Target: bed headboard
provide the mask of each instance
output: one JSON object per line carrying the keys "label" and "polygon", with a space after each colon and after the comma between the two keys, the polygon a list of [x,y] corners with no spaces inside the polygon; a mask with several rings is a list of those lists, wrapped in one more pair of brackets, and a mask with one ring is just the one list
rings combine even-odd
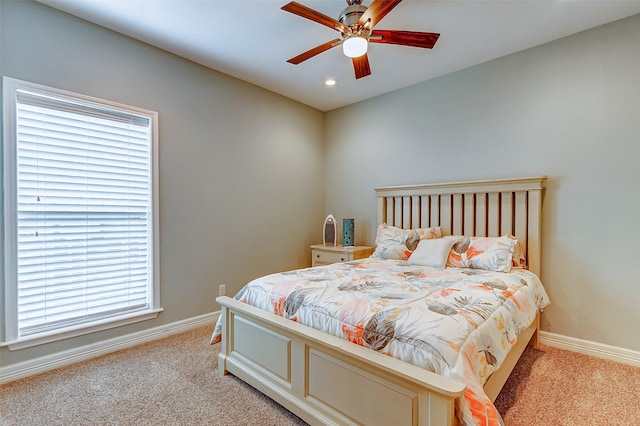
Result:
{"label": "bed headboard", "polygon": [[440,226],[444,235],[489,236],[514,235],[520,242],[526,256],[529,269],[538,275],[540,274],[540,253],[541,213],[542,199],[545,177],[539,177],[416,185],[385,187],[376,188],[378,217],[378,223],[385,223],[404,229]]}

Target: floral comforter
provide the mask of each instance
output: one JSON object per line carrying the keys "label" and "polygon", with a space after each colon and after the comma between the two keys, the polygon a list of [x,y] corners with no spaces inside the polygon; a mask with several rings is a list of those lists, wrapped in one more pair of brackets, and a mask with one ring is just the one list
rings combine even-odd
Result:
{"label": "floral comforter", "polygon": [[[518,334],[533,322],[537,313],[550,303],[538,276],[519,267],[507,273],[461,268],[438,269],[407,265],[406,261],[369,258],[358,261],[297,270],[269,275],[250,282],[234,297],[238,300],[429,370],[464,383],[468,386],[455,409],[462,425],[502,424],[500,416],[481,386],[500,365],[516,341]],[[216,325],[212,338],[212,344],[220,341],[222,329],[220,322]]]}

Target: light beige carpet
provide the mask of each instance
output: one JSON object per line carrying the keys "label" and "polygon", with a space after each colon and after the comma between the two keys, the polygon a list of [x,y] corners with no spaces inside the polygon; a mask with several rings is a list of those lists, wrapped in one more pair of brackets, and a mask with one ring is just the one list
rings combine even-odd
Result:
{"label": "light beige carpet", "polygon": [[217,371],[217,357],[220,345],[209,346],[213,326],[199,328],[188,332],[107,355],[50,372],[6,384],[0,387],[0,426],[60,425],[302,425],[306,424],[237,378],[229,375],[220,378]]}
{"label": "light beige carpet", "polygon": [[502,415],[506,425],[515,426],[548,425],[579,426],[629,426],[640,425],[640,368],[621,364],[542,345],[538,348],[527,348],[495,402],[497,408]]}
{"label": "light beige carpet", "polygon": [[[217,356],[220,345],[209,346],[211,327],[202,327],[192,331],[0,386],[0,425],[253,425],[305,425],[302,421],[233,376],[219,377],[217,371]],[[640,369],[600,360],[544,346],[539,349],[528,348],[496,402],[507,425],[640,425]]]}

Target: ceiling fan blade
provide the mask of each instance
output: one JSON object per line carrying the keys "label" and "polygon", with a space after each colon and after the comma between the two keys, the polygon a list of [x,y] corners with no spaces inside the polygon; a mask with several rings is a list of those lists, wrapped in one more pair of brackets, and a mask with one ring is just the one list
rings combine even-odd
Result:
{"label": "ceiling fan blade", "polygon": [[337,38],[313,48],[307,51],[288,60],[287,62],[291,63],[296,65],[321,53],[335,46],[339,45],[341,40]]}
{"label": "ceiling fan blade", "polygon": [[352,58],[355,74],[355,78],[358,79],[370,75],[371,73],[367,54],[366,53],[360,57]]}
{"label": "ceiling fan blade", "polygon": [[435,33],[407,31],[383,30],[375,30],[370,33],[369,41],[373,43],[393,44],[400,45],[424,48],[433,48],[438,39],[441,34]]}
{"label": "ceiling fan blade", "polygon": [[381,20],[394,8],[403,0],[373,0],[371,4],[358,21],[358,24],[365,27],[370,30]]}
{"label": "ceiling fan blade", "polygon": [[314,10],[308,7],[293,1],[281,7],[282,10],[286,11],[326,26],[332,29],[342,32],[345,32],[349,29],[345,25],[335,19]]}

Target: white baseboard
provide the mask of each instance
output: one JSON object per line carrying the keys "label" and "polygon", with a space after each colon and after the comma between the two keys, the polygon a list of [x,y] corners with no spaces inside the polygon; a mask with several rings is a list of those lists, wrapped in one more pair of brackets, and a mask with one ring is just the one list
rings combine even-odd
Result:
{"label": "white baseboard", "polygon": [[579,353],[617,362],[633,366],[640,367],[640,351],[632,350],[604,344],[594,342],[566,336],[544,331],[540,331],[540,343],[546,345]]}
{"label": "white baseboard", "polygon": [[4,367],[0,367],[0,384],[5,383],[75,363],[148,342],[184,332],[206,325],[214,325],[221,311],[217,311],[137,332],[88,345],[14,364]]}

